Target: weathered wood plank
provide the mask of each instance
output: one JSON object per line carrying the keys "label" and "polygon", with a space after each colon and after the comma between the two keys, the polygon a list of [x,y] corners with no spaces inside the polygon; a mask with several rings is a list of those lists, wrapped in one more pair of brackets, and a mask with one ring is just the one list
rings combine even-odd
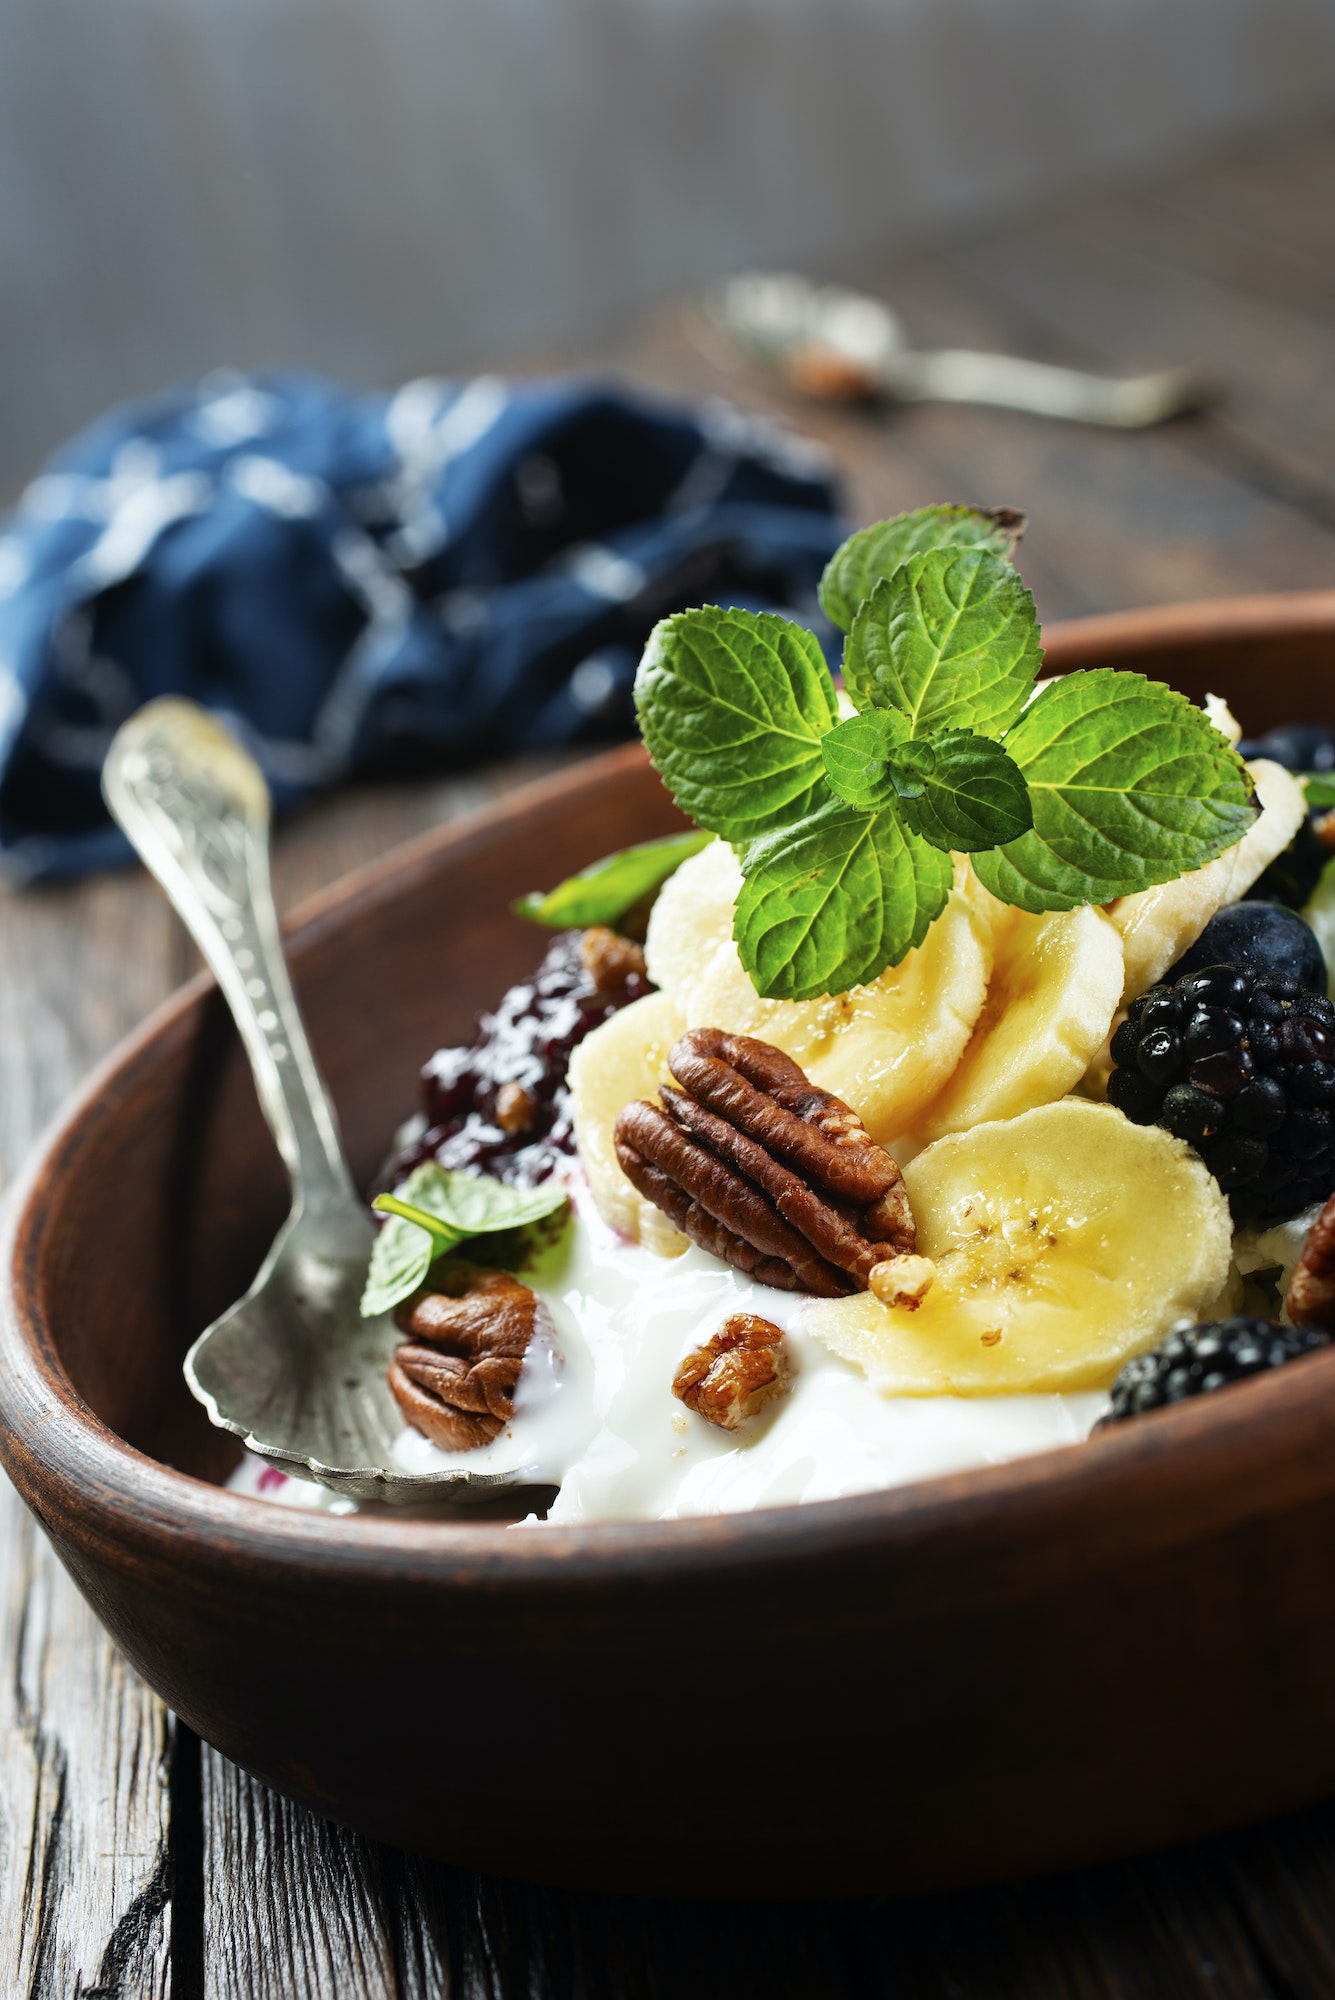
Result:
{"label": "weathered wood plank", "polygon": [[[44,2000],[81,1994],[87,2000],[157,2000],[169,1992],[170,1912],[169,1771],[173,1742],[172,1721],[116,1653],[8,1484],[0,1480],[0,1959],[10,1992]],[[35,1135],[80,1075],[169,988],[179,959],[171,921],[145,883],[126,878],[38,896],[0,896],[0,1173],[9,1178]]]}

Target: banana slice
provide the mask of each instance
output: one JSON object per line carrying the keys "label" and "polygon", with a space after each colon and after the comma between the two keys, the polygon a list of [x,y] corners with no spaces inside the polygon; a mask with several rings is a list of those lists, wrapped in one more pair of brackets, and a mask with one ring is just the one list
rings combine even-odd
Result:
{"label": "banana slice", "polygon": [[1156,983],[1197,938],[1218,909],[1241,898],[1270,863],[1289,845],[1306,815],[1303,787],[1295,776],[1272,761],[1261,759],[1249,764],[1261,812],[1244,838],[1204,867],[1168,883],[1119,898],[1107,906],[1108,917],[1122,937],[1125,959],[1124,1004]]}
{"label": "banana slice", "polygon": [[575,1047],[568,1072],[574,1129],[580,1157],[598,1211],[612,1228],[664,1256],[676,1256],[687,1248],[687,1240],[654,1205],[643,1198],[621,1172],[612,1138],[616,1118],[626,1104],[640,1098],[656,1098],[659,1084],[669,1079],[668,1053],[686,1025],[675,998],[662,992],[648,995],[615,1013]]}
{"label": "banana slice", "polygon": [[741,884],[740,866],[729,844],[717,839],[679,867],[663,886],[652,908],[645,943],[645,956],[649,977],[659,988],[673,992],[684,1007],[690,1006],[695,987],[708,973],[717,954],[731,947],[734,907]]}
{"label": "banana slice", "polygon": [[760,999],[741,964],[731,933],[733,905],[742,880],[733,852],[719,842],[685,864],[669,882],[654,909],[646,952],[651,977],[667,985],[682,1006],[688,1026],[715,1026],[756,1036],[789,1052],[814,1082],[851,1104],[875,1139],[883,1142],[906,1131],[954,1070],[982,1008],[992,961],[995,902],[964,862],[957,863],[955,890],[921,946],[874,982],[839,995],[802,1003]]}
{"label": "banana slice", "polygon": [[1227,1201],[1197,1155],[1159,1127],[1135,1127],[1113,1108],[1071,1098],[941,1139],[903,1170],[917,1226],[917,1251],[935,1263],[936,1279],[917,1309],[883,1305],[871,1294],[811,1302],[802,1323],[836,1354],[862,1367],[879,1391],[893,1395],[980,1394],[1080,1390],[1107,1387],[1126,1358],[1149,1349],[1181,1317],[1197,1318],[1221,1290],[1230,1267],[1231,1231]]}
{"label": "banana slice", "polygon": [[1123,950],[1118,932],[1100,910],[1088,907],[1040,916],[1009,910],[998,927],[995,958],[984,1007],[957,1069],[919,1124],[917,1135],[929,1140],[988,1121],[1009,1118],[1065,1096],[1083,1076],[1107,1036],[1123,990]]}

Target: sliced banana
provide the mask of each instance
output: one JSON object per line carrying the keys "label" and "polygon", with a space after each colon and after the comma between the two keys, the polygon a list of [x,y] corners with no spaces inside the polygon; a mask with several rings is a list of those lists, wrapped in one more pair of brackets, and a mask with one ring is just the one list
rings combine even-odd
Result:
{"label": "sliced banana", "polygon": [[1116,900],[1107,906],[1107,914],[1122,938],[1125,957],[1124,1004],[1157,982],[1198,937],[1217,910],[1240,899],[1269,864],[1289,845],[1306,815],[1303,786],[1293,774],[1269,760],[1259,759],[1249,765],[1262,811],[1244,838],[1204,867],[1169,882]]}
{"label": "sliced banana", "polygon": [[977,882],[965,861],[957,862],[955,889],[922,945],[870,984],[806,1003],[760,999],[743,968],[731,935],[733,905],[742,882],[732,851],[720,843],[685,863],[660,896],[650,928],[647,956],[651,976],[669,986],[683,1007],[687,1026],[713,1026],[756,1036],[787,1051],[815,1083],[852,1105],[874,1139],[886,1141],[906,1131],[954,1070],[983,1005],[992,960],[995,901]]}
{"label": "sliced banana", "polygon": [[683,1006],[689,1008],[696,985],[707,975],[717,954],[731,948],[734,907],[741,884],[740,866],[730,845],[717,839],[684,863],[664,884],[652,908],[644,948],[649,976],[656,986],[674,993]]}
{"label": "sliced banana", "polygon": [[1181,1317],[1197,1318],[1223,1287],[1230,1264],[1231,1232],[1227,1201],[1197,1155],[1159,1127],[1136,1127],[1111,1107],[1068,1099],[938,1140],[903,1170],[917,1226],[917,1252],[935,1263],[935,1281],[916,1309],[883,1305],[870,1293],[810,1303],[802,1323],[837,1355],[861,1367],[881,1392],[895,1395],[984,1394],[1095,1389],[1108,1385],[1126,1358],[1149,1349]]}
{"label": "sliced banana", "polygon": [[652,993],[615,1013],[575,1047],[568,1070],[574,1128],[580,1159],[599,1213],[611,1227],[662,1255],[674,1257],[686,1249],[687,1240],[652,1203],[645,1200],[625,1177],[617,1160],[613,1139],[615,1120],[625,1105],[639,1098],[656,1099],[659,1084],[669,1079],[668,1053],[686,1025],[678,1004],[668,993]]}
{"label": "sliced banana", "polygon": [[1087,907],[1039,916],[1008,910],[997,931],[994,964],[983,1009],[957,1069],[919,1124],[915,1135],[930,1140],[992,1120],[1010,1118],[1066,1095],[1084,1075],[1107,1036],[1123,990],[1123,949],[1118,932],[1100,910]]}

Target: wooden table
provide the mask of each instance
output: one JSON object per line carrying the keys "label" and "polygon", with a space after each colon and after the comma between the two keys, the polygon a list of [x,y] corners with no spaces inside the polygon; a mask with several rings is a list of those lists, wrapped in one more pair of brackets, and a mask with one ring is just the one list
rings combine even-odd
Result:
{"label": "wooden table", "polygon": [[[192,1738],[122,1663],[7,1487],[0,1497],[0,1985],[13,1995],[232,2000],[448,1995],[454,2000],[946,2000],[1187,2000],[1328,2000],[1335,1991],[1335,1806],[1322,1806],[1181,1852],[1034,1883],[868,1906],[657,1905],[551,1892],[469,1875],[373,1846],[280,1801]],[[1118,369],[1199,360],[1229,389],[1220,409],[1148,435],[1119,436],[999,414],[931,406],[880,417],[795,407],[709,345],[691,314],[670,315],[604,358],[668,392],[720,393],[778,413],[827,442],[848,474],[853,512],[866,519],[942,497],[1022,505],[1032,516],[1021,558],[1045,619],[1140,603],[1335,583],[1335,131],[1315,130],[1177,171],[1143,187],[1076,200],[1035,220],[841,275],[884,289],[920,343],[978,344]],[[78,1077],[194,967],[193,953],[154,887],[129,874],[0,901],[0,1164],[8,1176]],[[530,776],[533,766],[361,792],[316,809],[279,838],[276,873],[285,906],[386,846]],[[1191,1688],[1164,1687],[1191,1728]]]}

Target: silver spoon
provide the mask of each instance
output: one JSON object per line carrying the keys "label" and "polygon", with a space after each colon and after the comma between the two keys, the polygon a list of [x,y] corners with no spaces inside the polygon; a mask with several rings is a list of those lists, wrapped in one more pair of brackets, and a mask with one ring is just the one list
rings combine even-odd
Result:
{"label": "silver spoon", "polygon": [[260,1103],[292,1182],[293,1206],[249,1292],[198,1337],[185,1360],[185,1379],[212,1419],[283,1470],[359,1498],[401,1503],[442,1496],[442,1490],[514,1484],[510,1475],[453,1469],[413,1474],[396,1467],[392,1448],[404,1422],[386,1382],[386,1370],[399,1335],[389,1314],[365,1321],[358,1306],[375,1229],[343,1157],[333,1109],[307,1040],[284,960],[268,872],[269,796],[261,771],[235,736],[209,712],[184,699],[162,698],[143,707],[116,733],[104,764],[103,789],[109,808],[189,929],[230,1006],[252,1067]]}
{"label": "silver spoon", "polygon": [[842,400],[885,396],[898,401],[947,401],[996,406],[1116,428],[1147,427],[1212,401],[1215,390],[1196,370],[1179,368],[1119,379],[1001,354],[958,350],[912,351],[901,321],[883,301],[837,286],[819,286],[796,274],[747,272],[719,284],[706,293],[705,308],[715,327],[734,343],[772,365],[807,392]]}

